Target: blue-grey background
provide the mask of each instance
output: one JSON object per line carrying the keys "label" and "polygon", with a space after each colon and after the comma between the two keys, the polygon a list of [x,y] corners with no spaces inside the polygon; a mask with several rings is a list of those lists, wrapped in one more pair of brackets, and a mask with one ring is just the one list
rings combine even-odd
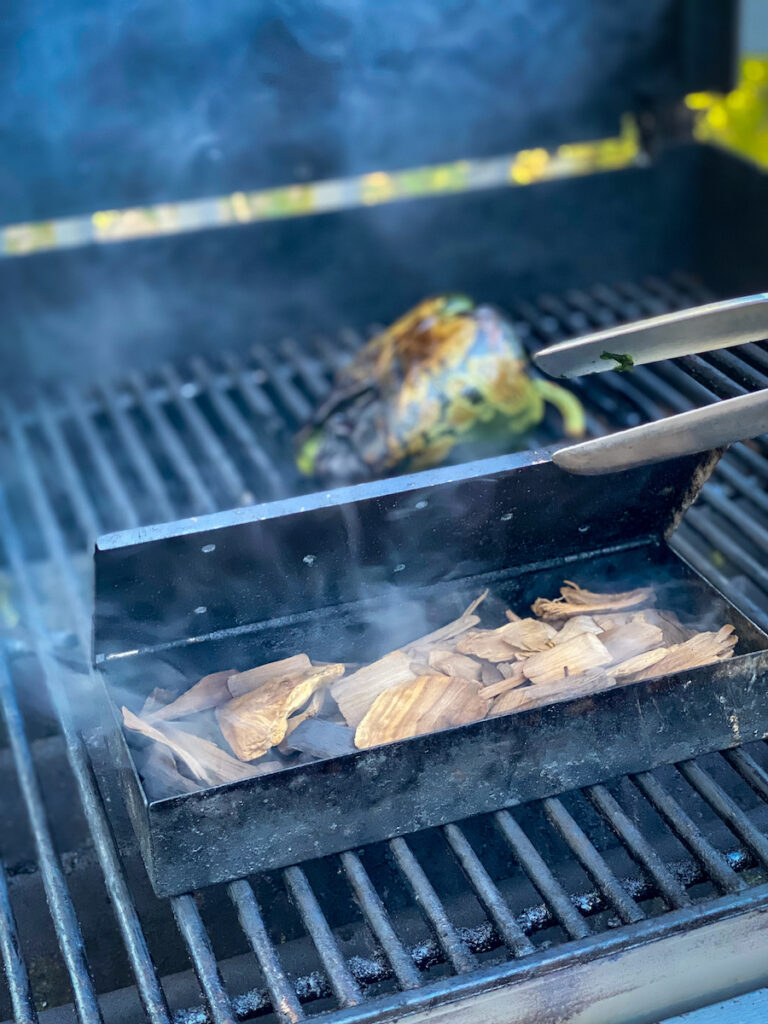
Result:
{"label": "blue-grey background", "polygon": [[6,0],[0,24],[0,224],[51,217],[458,159],[503,154],[520,148],[614,135],[623,111],[666,104],[692,89],[726,85],[730,39],[723,14],[731,0],[406,0],[225,0]]}

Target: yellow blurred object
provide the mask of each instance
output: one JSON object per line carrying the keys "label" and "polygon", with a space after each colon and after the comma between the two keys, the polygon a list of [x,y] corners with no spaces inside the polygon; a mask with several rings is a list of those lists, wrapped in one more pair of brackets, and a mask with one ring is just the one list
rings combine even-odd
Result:
{"label": "yellow blurred object", "polygon": [[762,167],[768,168],[768,55],[751,55],[743,58],[739,83],[736,89],[725,95],[713,93],[693,93],[686,97],[686,106],[695,113],[694,133],[697,140],[718,145],[747,157]]}

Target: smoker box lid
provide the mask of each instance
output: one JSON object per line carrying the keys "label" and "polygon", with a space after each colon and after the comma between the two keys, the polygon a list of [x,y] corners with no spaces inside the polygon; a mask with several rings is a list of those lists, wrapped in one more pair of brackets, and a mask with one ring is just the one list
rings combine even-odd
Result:
{"label": "smoker box lid", "polygon": [[0,168],[0,220],[6,223],[55,217],[462,159],[502,155],[519,149],[615,135],[623,112],[666,107],[693,90],[726,90],[732,83],[737,0],[517,0],[462,3],[427,0],[393,0],[388,4],[343,0],[267,0],[258,4],[168,4],[139,0],[127,9],[117,2],[48,4],[42,18],[34,5],[12,0],[0,31],[13,58],[7,68],[13,98],[6,111],[4,159]]}
{"label": "smoker box lid", "polygon": [[103,536],[95,546],[94,658],[97,663],[105,658],[202,638],[221,632],[386,596],[441,582],[546,564],[667,535],[699,490],[718,457],[717,453],[689,456],[602,477],[575,476],[554,465],[547,450],[525,452]]}

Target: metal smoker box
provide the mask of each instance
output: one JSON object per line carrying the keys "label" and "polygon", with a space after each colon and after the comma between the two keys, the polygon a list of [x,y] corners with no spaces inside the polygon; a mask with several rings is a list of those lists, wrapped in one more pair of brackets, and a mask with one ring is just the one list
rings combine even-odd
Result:
{"label": "metal smoker box", "polygon": [[[158,894],[172,894],[594,783],[768,735],[768,707],[763,676],[768,668],[768,637],[668,547],[667,538],[716,461],[716,453],[691,456],[602,477],[573,476],[556,467],[546,451],[533,451],[102,537],[95,548],[94,657],[105,685],[108,757],[97,766],[107,787],[119,783],[125,795],[150,877]],[[456,617],[484,588],[511,608],[523,613],[537,595],[555,596],[564,577],[599,590],[649,584],[662,588],[659,606],[673,608],[703,628],[731,622],[740,638],[735,657],[729,661],[615,688],[520,713],[490,719],[175,797],[151,801],[146,795],[120,723],[117,703],[138,710],[149,691],[183,675],[190,683],[222,666],[244,669],[305,650],[312,659],[367,662]]]}

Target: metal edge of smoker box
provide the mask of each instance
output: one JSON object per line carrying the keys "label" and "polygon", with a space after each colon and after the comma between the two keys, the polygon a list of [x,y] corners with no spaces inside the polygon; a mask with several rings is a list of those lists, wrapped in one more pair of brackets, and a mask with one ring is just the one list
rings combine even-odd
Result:
{"label": "metal edge of smoker box", "polygon": [[[393,583],[385,572],[363,589],[366,601],[350,599],[362,584],[348,572],[333,571],[323,587],[300,591],[293,614],[284,607],[284,595],[297,587],[297,563],[307,568],[300,542],[313,534],[334,538],[341,567],[350,566],[350,545],[358,552],[359,566],[390,567],[403,542],[402,524],[431,506],[438,510],[435,542],[426,542],[429,520],[411,541],[413,555],[422,554],[419,577],[402,586],[403,607],[414,589],[444,614],[491,581],[508,597],[510,590],[527,595],[573,571],[602,573],[607,565],[656,567],[699,590],[698,607],[712,605],[721,621],[732,621],[746,651],[730,661],[296,767],[273,774],[150,803],[145,795],[113,703],[105,727],[112,758],[96,767],[106,786],[122,788],[155,891],[168,895],[549,795],[768,735],[768,707],[759,678],[768,668],[768,638],[673,552],[662,539],[698,486],[706,458],[689,457],[599,480],[565,475],[540,451],[268,506],[101,539],[97,547],[95,652],[106,686],[137,687],[137,698],[153,685],[153,668],[170,659],[200,675],[246,645],[249,664],[270,659],[323,640],[326,650],[309,650],[316,659],[358,642],[367,611]],[[221,548],[232,565],[235,549],[262,607],[262,620],[168,641],[160,613],[179,600],[178,588],[196,601],[213,601],[227,578],[196,573],[193,566]],[[110,653],[104,651],[99,626],[102,601],[108,600]],[[147,614],[138,644],[130,623],[132,606]],[[154,566],[152,585],[134,575],[141,565]],[[125,629],[125,644],[116,651],[115,614]],[[445,560],[460,555],[461,569],[452,580]],[[275,544],[288,544],[285,560],[274,563]],[[120,605],[122,581],[134,579],[123,598],[140,603]],[[152,622],[161,630],[162,642],[149,644]],[[442,549],[443,574],[437,573],[437,542]],[[519,541],[511,533],[523,523],[529,527]],[[238,606],[241,615],[253,614],[255,603]],[[392,636],[390,648],[413,637]],[[480,546],[472,559],[469,533]]]}

